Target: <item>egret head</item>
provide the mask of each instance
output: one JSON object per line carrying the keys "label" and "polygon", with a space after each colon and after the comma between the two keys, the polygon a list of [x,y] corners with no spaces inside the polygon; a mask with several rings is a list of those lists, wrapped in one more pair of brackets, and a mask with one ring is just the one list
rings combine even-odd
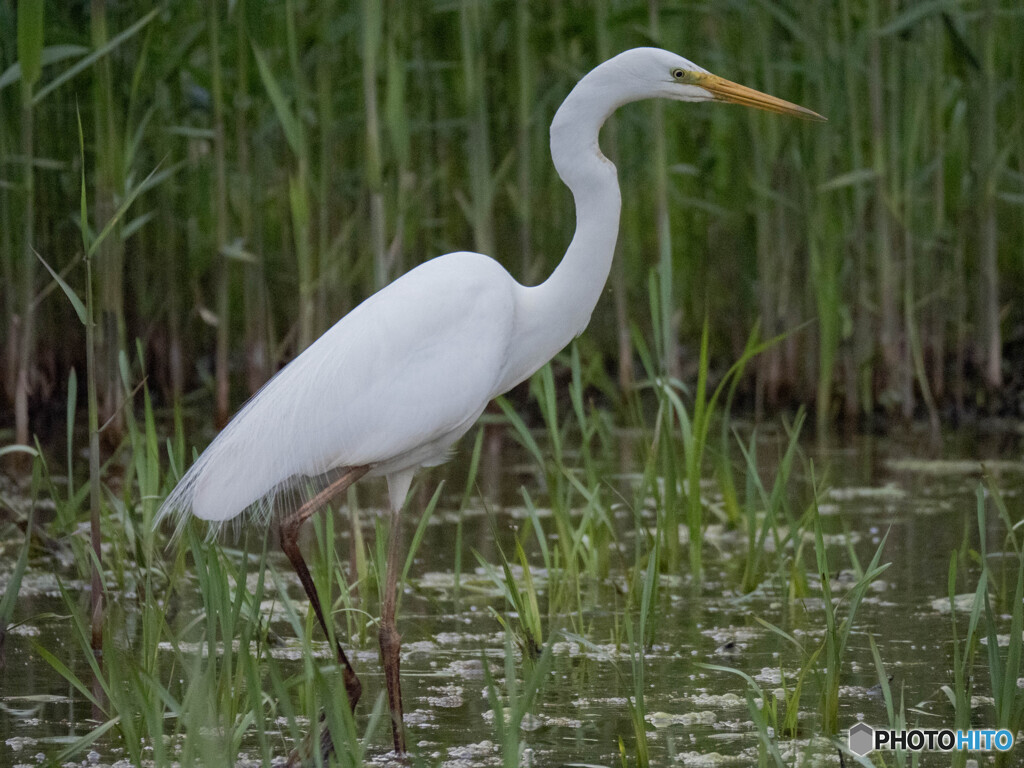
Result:
{"label": "egret head", "polygon": [[[551,156],[560,176],[572,189],[583,189],[592,183],[592,173],[614,173],[614,165],[601,155],[597,142],[597,136],[606,119],[619,107],[631,102],[655,98],[692,102],[708,101],[729,102],[813,120],[826,120],[821,115],[800,106],[724,79],[711,73],[687,59],[665,50],[650,47],[627,50],[597,66],[579,81],[556,112],[551,124]],[[586,157],[595,151],[604,164],[590,165]]]}
{"label": "egret head", "polygon": [[609,61],[620,77],[620,86],[629,93],[628,100],[659,98],[691,102],[710,101],[729,102],[813,120],[826,120],[821,116],[808,109],[716,76],[685,58],[665,50],[654,48],[638,48],[623,52]]}

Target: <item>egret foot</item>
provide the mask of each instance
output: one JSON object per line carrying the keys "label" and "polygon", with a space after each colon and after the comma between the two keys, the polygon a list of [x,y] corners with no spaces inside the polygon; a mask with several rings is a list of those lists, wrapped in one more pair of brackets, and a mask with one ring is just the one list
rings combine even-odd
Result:
{"label": "egret foot", "polygon": [[[286,768],[312,768],[317,765],[315,757],[315,751],[318,747],[321,757],[320,765],[327,766],[331,757],[335,751],[332,737],[326,723],[325,713],[321,712],[319,719],[319,746],[314,745],[316,729],[311,730],[303,742],[290,753]],[[344,668],[343,673],[343,678],[349,705],[352,712],[361,695],[361,684],[358,678],[350,668]]]}
{"label": "egret foot", "polygon": [[392,621],[389,625],[382,624],[379,634],[379,641],[388,697],[389,708],[391,716],[392,730],[395,753],[399,756],[405,756],[406,750],[403,715],[403,708],[400,681],[400,637]]}
{"label": "egret foot", "polygon": [[321,758],[320,765],[327,766],[331,757],[334,753],[334,747],[330,732],[326,725],[325,716],[322,712],[320,716],[319,741],[318,747],[314,744],[316,729],[310,731],[302,742],[289,755],[285,768],[314,768],[317,764],[314,750],[319,749]]}

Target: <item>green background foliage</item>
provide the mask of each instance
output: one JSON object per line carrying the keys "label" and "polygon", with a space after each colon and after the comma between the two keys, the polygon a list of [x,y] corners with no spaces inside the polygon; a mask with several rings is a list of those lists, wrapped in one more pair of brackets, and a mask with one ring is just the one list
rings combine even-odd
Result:
{"label": "green background foliage", "polygon": [[[101,419],[116,418],[123,396],[117,355],[141,339],[151,389],[163,402],[205,386],[220,422],[265,379],[361,299],[420,262],[449,250],[474,249],[493,255],[524,283],[540,282],[556,264],[571,236],[574,209],[547,156],[547,127],[558,104],[581,75],[611,54],[640,44],[666,47],[725,77],[804,105],[829,117],[828,124],[811,124],[731,106],[646,104],[623,108],[603,135],[604,150],[619,166],[625,209],[610,289],[580,345],[586,370],[604,372],[607,392],[632,385],[636,338],[646,339],[664,372],[684,380],[694,376],[701,328],[708,318],[713,369],[739,357],[757,320],[765,336],[796,331],[751,364],[741,390],[755,409],[801,402],[816,404],[819,428],[839,417],[949,418],[979,411],[1016,413],[1022,407],[1024,134],[1018,105],[1024,101],[1023,11],[1010,0],[779,2],[744,0],[717,2],[308,2],[44,3],[22,0],[0,4],[0,362],[4,393],[0,413],[24,441],[52,402],[63,405],[69,369],[84,366],[84,330],[36,254],[84,294],[79,180],[85,172],[91,228],[114,227],[92,256]],[[77,141],[79,114],[85,139],[84,169]]]}

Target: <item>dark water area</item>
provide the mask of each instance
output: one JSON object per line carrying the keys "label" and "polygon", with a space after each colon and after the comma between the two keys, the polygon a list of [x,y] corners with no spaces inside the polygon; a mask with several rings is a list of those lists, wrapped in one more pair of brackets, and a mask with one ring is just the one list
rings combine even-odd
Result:
{"label": "dark water area", "polygon": [[[541,604],[551,663],[534,705],[522,722],[522,765],[620,765],[619,738],[630,748],[634,734],[627,703],[636,694],[636,672],[624,624],[631,621],[624,590],[637,534],[627,505],[610,503],[618,531],[606,574],[583,572],[570,608],[548,614],[548,588],[556,575],[545,571],[537,538],[522,535],[533,522],[520,489],[526,488],[551,547],[557,544],[541,478],[511,438],[497,431],[485,441],[477,494],[459,515],[469,447],[444,468],[423,475],[410,503],[422,507],[442,476],[447,484],[411,568],[399,615],[407,731],[413,764],[457,766],[501,764],[485,666],[501,689],[505,682],[508,639],[493,612],[511,617],[502,592],[473,553],[495,566],[519,536],[525,544]],[[1020,434],[983,437],[948,434],[937,447],[923,439],[858,437],[835,445],[806,444],[790,484],[809,489],[813,465],[834,596],[841,596],[858,580],[851,552],[864,568],[886,536],[881,562],[892,565],[867,589],[841,663],[839,735],[858,720],[881,726],[887,717],[869,639],[876,643],[898,705],[901,695],[911,724],[951,728],[954,712],[941,687],[951,684],[952,636],[947,580],[952,554],[978,552],[978,494],[982,493],[990,561],[998,564],[1006,530],[989,497],[996,487],[1015,521],[1024,517],[1024,466]],[[747,594],[739,586],[746,537],[710,517],[703,540],[704,576],[699,583],[688,574],[685,557],[675,572],[661,573],[652,643],[643,654],[645,722],[652,764],[756,765],[758,741],[742,678],[700,665],[728,666],[750,675],[768,695],[792,687],[804,660],[792,644],[757,620],[780,627],[811,653],[819,644],[824,627],[820,587],[814,574],[813,542],[804,537],[808,593],[792,598],[777,579],[767,579]],[[86,680],[90,678],[60,588],[83,600],[88,587],[53,553],[35,551],[23,582],[0,676],[0,765],[44,765],[97,724],[87,698],[43,660],[42,648]],[[840,765],[836,747],[818,735],[817,684],[809,678],[801,702],[801,734],[776,741],[786,763]],[[384,685],[371,621],[358,622],[348,642],[365,690],[357,721],[361,731]],[[302,651],[269,579],[261,613],[281,642],[269,651],[290,675],[302,672]],[[115,764],[126,755],[112,728],[73,764]],[[6,585],[21,545],[20,533],[8,525],[0,545],[0,581]],[[382,488],[360,490],[363,535],[371,542]],[[759,465],[768,477],[785,446],[778,433],[759,439]],[[367,752],[374,762],[386,762],[391,737],[386,726],[376,729]],[[273,567],[297,604],[302,593],[284,558],[275,554]],[[606,466],[608,487],[630,485],[630,470],[615,457]],[[980,694],[972,715],[977,728],[991,722],[991,702]],[[317,631],[312,640],[318,663],[329,671],[332,654]],[[345,518],[337,517],[337,551],[348,553],[350,533]],[[270,730],[271,744],[283,756],[289,745],[287,731]],[[456,589],[454,545],[460,523],[463,557]],[[962,575],[957,592],[970,593],[977,582],[977,571]],[[136,595],[125,593],[122,606],[130,632]],[[923,754],[921,765],[949,765],[949,755]],[[979,695],[987,678],[981,652],[975,674]],[[712,508],[723,500],[709,480],[705,503]],[[969,597],[956,599],[961,627],[970,609]],[[256,740],[246,736],[242,751],[258,761]],[[412,537],[416,516],[406,512],[405,540]],[[651,530],[656,524],[652,508],[640,515]],[[241,542],[228,536],[223,546],[234,552]]]}

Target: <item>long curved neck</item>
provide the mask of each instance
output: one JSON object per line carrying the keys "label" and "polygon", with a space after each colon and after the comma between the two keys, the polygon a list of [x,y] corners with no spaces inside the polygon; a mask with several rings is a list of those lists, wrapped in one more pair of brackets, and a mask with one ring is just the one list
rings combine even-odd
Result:
{"label": "long curved neck", "polygon": [[601,153],[598,142],[600,128],[619,103],[603,93],[598,68],[580,81],[559,108],[552,123],[550,140],[552,159],[559,175],[573,194],[577,220],[574,236],[561,262],[545,282],[532,288],[524,288],[517,319],[517,331],[510,354],[507,382],[510,386],[532,374],[585,329],[606,282],[610,270],[618,232],[621,201],[615,166]]}

